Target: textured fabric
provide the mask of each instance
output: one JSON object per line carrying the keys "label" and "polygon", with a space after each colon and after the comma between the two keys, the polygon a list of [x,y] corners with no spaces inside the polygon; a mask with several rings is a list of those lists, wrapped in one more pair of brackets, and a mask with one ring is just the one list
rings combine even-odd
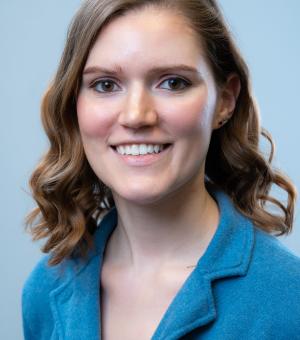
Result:
{"label": "textured fabric", "polygon": [[[188,339],[193,340],[217,340],[254,339],[267,340],[300,339],[300,259],[283,246],[276,238],[258,229],[246,218],[237,211],[228,197],[220,191],[211,192],[217,201],[220,211],[220,222],[216,232],[206,251],[169,306],[152,337],[152,340]],[[99,281],[104,250],[108,239],[117,224],[117,212],[113,208],[103,219],[95,235],[95,247],[86,260],[68,260],[57,266],[51,267],[47,266],[48,256],[44,257],[37,265],[24,285],[22,300],[24,336],[26,340],[101,340],[100,282]]]}

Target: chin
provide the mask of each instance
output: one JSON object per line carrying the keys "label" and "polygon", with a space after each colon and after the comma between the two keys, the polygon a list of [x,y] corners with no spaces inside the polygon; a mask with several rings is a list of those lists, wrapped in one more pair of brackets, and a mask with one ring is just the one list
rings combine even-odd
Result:
{"label": "chin", "polygon": [[160,201],[166,196],[166,192],[163,190],[154,190],[153,185],[150,191],[145,188],[131,188],[127,186],[124,190],[113,190],[112,188],[112,193],[115,200],[118,201],[127,202],[132,204],[141,205],[146,205],[158,203]]}

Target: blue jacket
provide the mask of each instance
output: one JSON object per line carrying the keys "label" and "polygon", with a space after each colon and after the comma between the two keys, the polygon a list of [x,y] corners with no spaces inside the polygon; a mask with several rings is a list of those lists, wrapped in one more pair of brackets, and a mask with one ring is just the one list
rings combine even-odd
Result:
{"label": "blue jacket", "polygon": [[[267,340],[300,339],[300,259],[289,251],[274,237],[257,228],[234,208],[229,198],[220,191],[213,194],[218,203],[220,211],[220,222],[218,228],[205,253],[200,259],[196,267],[185,282],[165,313],[152,337],[153,340],[189,339],[214,340],[253,340]],[[107,239],[117,224],[117,211],[113,208],[103,219],[95,235],[96,247],[90,252],[87,260],[67,260],[55,267],[47,266],[48,256],[44,257],[33,271],[24,286],[22,300],[24,334],[26,340],[97,340],[101,339],[100,285],[99,280],[103,255]]]}

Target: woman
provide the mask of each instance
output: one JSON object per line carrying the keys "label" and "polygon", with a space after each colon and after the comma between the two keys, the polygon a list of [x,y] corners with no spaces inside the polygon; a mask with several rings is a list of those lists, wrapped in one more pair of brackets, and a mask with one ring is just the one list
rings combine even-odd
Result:
{"label": "woman", "polygon": [[[279,244],[272,233],[285,234],[292,230],[295,191],[289,180],[271,168],[272,152],[269,160],[265,160],[259,150],[259,134],[272,139],[259,125],[258,110],[252,97],[247,67],[231,38],[215,0],[86,0],[73,20],[58,71],[43,100],[42,118],[51,146],[31,178],[31,185],[38,207],[28,218],[35,239],[47,238],[43,251],[49,253],[36,267],[25,284],[23,295],[23,320],[26,339],[268,339],[300,339],[300,260]],[[274,183],[288,193],[286,206],[269,194]],[[270,212],[269,203],[279,208],[281,214]]]}

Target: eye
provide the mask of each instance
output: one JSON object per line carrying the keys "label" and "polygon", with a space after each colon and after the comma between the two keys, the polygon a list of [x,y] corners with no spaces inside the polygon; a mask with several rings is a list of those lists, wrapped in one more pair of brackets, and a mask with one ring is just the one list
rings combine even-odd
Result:
{"label": "eye", "polygon": [[91,86],[96,92],[102,93],[106,93],[115,92],[115,87],[119,88],[119,86],[112,80],[108,79],[104,79],[102,80],[98,80],[94,82]]}
{"label": "eye", "polygon": [[163,87],[163,88],[174,91],[178,91],[183,90],[191,86],[191,83],[188,81],[182,78],[178,77],[173,77],[167,79],[160,84],[162,84],[166,83],[168,85],[167,89],[166,87]]}

